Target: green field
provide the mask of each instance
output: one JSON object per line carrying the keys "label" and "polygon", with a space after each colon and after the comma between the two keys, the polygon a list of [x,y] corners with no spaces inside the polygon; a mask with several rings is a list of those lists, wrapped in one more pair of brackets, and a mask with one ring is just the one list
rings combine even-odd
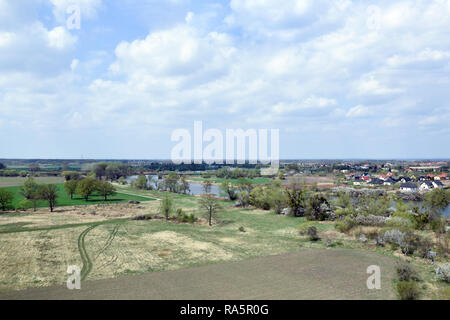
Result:
{"label": "green field", "polygon": [[[103,197],[100,196],[94,193],[92,196],[90,196],[88,201],[76,195],[73,196],[73,199],[65,192],[63,184],[57,184],[59,196],[57,200],[57,206],[65,206],[86,205],[90,205],[104,203],[115,203],[128,202],[129,200],[146,201],[152,200],[152,199],[135,195],[132,195],[118,192],[116,195],[108,197],[107,201],[103,201]],[[20,186],[15,186],[13,187],[5,187],[4,189],[12,191],[14,193],[14,197],[13,206],[16,207],[24,198],[20,193]],[[47,207],[48,203],[45,201],[39,201],[38,207]]]}

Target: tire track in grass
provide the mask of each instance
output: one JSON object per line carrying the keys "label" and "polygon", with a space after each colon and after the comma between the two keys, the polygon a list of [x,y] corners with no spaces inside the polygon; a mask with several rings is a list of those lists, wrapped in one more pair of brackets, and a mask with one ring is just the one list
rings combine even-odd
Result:
{"label": "tire track in grass", "polygon": [[99,225],[100,224],[94,224],[86,229],[79,235],[78,240],[78,247],[80,255],[83,265],[81,272],[81,280],[84,280],[88,274],[89,274],[92,269],[92,262],[87,252],[85,245],[85,238],[88,233],[93,229]]}
{"label": "tire track in grass", "polygon": [[118,232],[119,227],[118,223],[117,225],[115,225],[104,245],[98,252],[94,259],[95,260],[97,259],[100,254],[101,254],[109,248]]}

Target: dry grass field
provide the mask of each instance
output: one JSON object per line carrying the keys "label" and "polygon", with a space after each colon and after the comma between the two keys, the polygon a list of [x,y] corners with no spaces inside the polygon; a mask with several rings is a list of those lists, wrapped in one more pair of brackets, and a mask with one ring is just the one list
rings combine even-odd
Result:
{"label": "dry grass field", "polygon": [[[55,286],[18,292],[0,293],[0,298],[9,299],[177,299],[198,300],[221,299],[250,299],[254,300],[267,299],[279,300],[284,299],[395,299],[396,296],[392,288],[392,281],[395,275],[392,259],[372,252],[343,249],[317,249],[315,250],[304,250],[286,254],[255,258],[236,262],[230,262],[163,272],[154,272],[130,276],[121,276],[115,279],[108,279],[83,282],[80,290],[68,290],[63,286]],[[379,265],[382,273],[380,290],[369,290],[366,285],[367,275],[366,270],[368,265]]]}

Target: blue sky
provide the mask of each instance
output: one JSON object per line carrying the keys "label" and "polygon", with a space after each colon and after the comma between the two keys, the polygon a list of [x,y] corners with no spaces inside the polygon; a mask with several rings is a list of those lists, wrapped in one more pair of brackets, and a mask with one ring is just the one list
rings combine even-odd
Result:
{"label": "blue sky", "polygon": [[[394,1],[252,0],[210,1],[175,0],[167,1],[145,0],[0,0],[0,158],[169,158],[174,143],[170,139],[173,130],[179,128],[193,129],[194,120],[202,120],[205,128],[280,129],[280,158],[450,158],[450,0]],[[79,30],[67,28],[67,7],[73,4],[80,6],[81,26]]]}

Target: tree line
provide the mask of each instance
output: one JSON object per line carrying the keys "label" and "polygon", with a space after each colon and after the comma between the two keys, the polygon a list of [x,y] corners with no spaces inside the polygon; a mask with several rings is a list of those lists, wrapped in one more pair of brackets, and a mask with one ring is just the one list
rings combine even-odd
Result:
{"label": "tree line", "polygon": [[[25,209],[32,208],[36,210],[40,201],[47,201],[51,212],[55,209],[59,195],[59,190],[56,184],[38,184],[33,177],[29,177],[20,188],[19,192],[24,198],[18,205],[16,209]],[[95,193],[101,196],[105,202],[109,196],[113,196],[117,193],[115,187],[110,183],[106,181],[101,181],[91,177],[80,179],[73,179],[67,180],[64,184],[64,190],[68,194],[72,200],[74,195],[78,195],[86,201],[89,201],[89,197]],[[4,211],[9,209],[13,209],[14,192],[3,188],[0,191],[0,208]]]}

